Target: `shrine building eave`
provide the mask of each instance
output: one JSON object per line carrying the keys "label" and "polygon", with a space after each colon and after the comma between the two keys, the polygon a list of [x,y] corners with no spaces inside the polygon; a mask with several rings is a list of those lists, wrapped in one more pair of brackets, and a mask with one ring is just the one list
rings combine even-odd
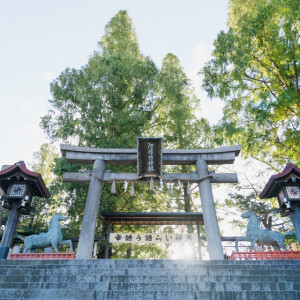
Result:
{"label": "shrine building eave", "polygon": [[40,174],[29,170],[27,169],[24,161],[21,161],[16,163],[8,168],[1,171],[0,172],[0,186],[6,194],[8,186],[11,182],[11,180],[24,180],[28,182],[32,185],[33,185],[35,193],[34,195],[40,197],[49,198],[50,194]]}
{"label": "shrine building eave", "polygon": [[260,193],[259,197],[262,199],[276,197],[284,184],[285,184],[287,180],[294,176],[300,180],[300,170],[297,166],[290,163],[288,163],[282,172],[278,174],[272,175],[269,180],[262,192]]}

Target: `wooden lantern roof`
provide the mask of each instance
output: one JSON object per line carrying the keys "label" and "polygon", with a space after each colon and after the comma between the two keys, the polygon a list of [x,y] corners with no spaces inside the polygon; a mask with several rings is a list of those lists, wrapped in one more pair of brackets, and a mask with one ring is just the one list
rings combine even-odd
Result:
{"label": "wooden lantern roof", "polygon": [[286,181],[293,177],[293,176],[299,179],[300,179],[300,170],[297,166],[290,163],[288,163],[285,167],[283,171],[281,173],[274,175],[271,176],[268,182],[263,190],[260,195],[259,195],[261,199],[268,198],[276,197],[281,189],[283,185],[285,185]]}
{"label": "wooden lantern roof", "polygon": [[24,180],[31,184],[33,188],[33,195],[36,196],[47,198],[51,197],[50,196],[49,192],[45,185],[44,181],[39,173],[33,172],[27,169],[24,161],[20,161],[4,170],[0,171],[0,186],[6,194],[9,185],[10,185],[11,182],[16,181]]}

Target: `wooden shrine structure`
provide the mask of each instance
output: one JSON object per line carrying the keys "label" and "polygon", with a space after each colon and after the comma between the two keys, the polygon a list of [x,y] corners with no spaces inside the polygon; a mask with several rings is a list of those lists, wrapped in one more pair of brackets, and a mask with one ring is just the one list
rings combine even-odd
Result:
{"label": "wooden shrine structure", "polygon": [[[212,190],[211,183],[238,183],[237,173],[217,173],[208,171],[208,165],[233,164],[235,157],[239,155],[241,149],[240,145],[210,149],[164,149],[160,146],[155,144],[155,138],[147,138],[151,140],[144,148],[147,149],[149,155],[147,163],[149,174],[143,169],[145,165],[143,162],[139,165],[141,157],[139,149],[121,149],[99,148],[80,147],[63,144],[60,146],[62,154],[64,155],[69,163],[93,164],[93,171],[78,173],[65,173],[63,177],[63,182],[85,182],[89,183],[89,187],[79,240],[76,259],[90,259],[92,251],[102,187],[104,183],[120,182],[137,183],[148,183],[152,181],[157,182],[161,180],[165,183],[176,183],[179,181],[183,183],[198,183],[199,187],[206,238],[208,247],[209,256],[211,260],[223,260],[224,258]],[[161,173],[162,165],[195,165],[196,171],[182,174],[178,173]],[[137,165],[138,173],[115,173],[105,169],[107,165]],[[158,161],[162,164],[152,168],[153,159]],[[161,150],[161,158],[157,153]]]}

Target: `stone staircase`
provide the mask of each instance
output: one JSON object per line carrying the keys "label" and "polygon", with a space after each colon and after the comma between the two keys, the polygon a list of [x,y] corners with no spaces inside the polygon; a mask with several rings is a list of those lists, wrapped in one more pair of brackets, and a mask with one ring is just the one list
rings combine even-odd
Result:
{"label": "stone staircase", "polygon": [[179,300],[201,299],[206,300],[293,300],[300,299],[300,260],[264,261],[196,261],[145,260],[52,260],[36,261],[32,260],[0,260],[0,299],[111,299],[146,300],[150,299]]}

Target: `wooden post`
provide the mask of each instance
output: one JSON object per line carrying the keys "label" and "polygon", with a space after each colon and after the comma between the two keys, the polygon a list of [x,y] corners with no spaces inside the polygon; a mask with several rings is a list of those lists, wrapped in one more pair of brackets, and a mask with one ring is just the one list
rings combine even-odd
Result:
{"label": "wooden post", "polygon": [[16,227],[19,219],[20,213],[18,209],[17,211],[17,204],[14,204],[11,211],[10,210],[6,225],[1,242],[0,249],[0,259],[6,259],[10,248],[12,245],[14,238]]}
{"label": "wooden post", "polygon": [[105,259],[106,259],[110,258],[108,257],[109,251],[109,246],[110,234],[110,230],[111,224],[109,219],[108,224],[107,232],[106,243],[106,248],[105,255]]}
{"label": "wooden post", "polygon": [[199,222],[198,220],[196,224],[197,228],[198,243],[199,247],[198,245],[199,256],[199,259],[202,260],[201,244],[200,229]]}
{"label": "wooden post", "polygon": [[294,227],[294,229],[298,243],[298,246],[300,246],[300,207],[297,205],[293,205],[294,212],[292,212],[291,217]]}
{"label": "wooden post", "polygon": [[101,195],[103,174],[105,169],[105,164],[104,160],[95,160],[93,167],[92,176],[89,187],[82,224],[78,245],[78,251],[77,249],[76,259],[90,259],[92,254],[93,245],[96,225]]}
{"label": "wooden post", "polygon": [[209,256],[211,260],[224,260],[224,258],[221,240],[219,228],[216,214],[214,202],[210,180],[208,176],[209,175],[207,166],[207,162],[204,160],[198,160],[196,164],[196,169],[198,173],[200,181],[199,183],[199,187],[202,209],[203,214],[206,237],[208,248]]}

